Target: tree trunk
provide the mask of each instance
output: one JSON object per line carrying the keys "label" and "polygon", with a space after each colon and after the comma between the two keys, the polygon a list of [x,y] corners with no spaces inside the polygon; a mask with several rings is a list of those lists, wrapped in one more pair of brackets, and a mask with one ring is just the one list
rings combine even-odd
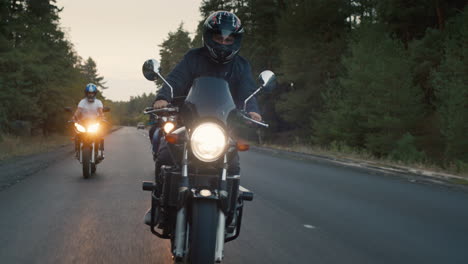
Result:
{"label": "tree trunk", "polygon": [[440,6],[440,2],[438,1],[436,1],[436,10],[438,21],[438,27],[440,31],[444,30],[445,21],[442,8]]}

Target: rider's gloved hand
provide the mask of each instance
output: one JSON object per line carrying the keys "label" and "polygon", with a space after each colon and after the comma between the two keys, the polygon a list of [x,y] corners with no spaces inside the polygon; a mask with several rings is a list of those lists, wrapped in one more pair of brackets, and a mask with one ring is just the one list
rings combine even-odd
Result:
{"label": "rider's gloved hand", "polygon": [[158,100],[153,104],[153,108],[156,109],[158,109],[166,107],[169,103],[165,100]]}
{"label": "rider's gloved hand", "polygon": [[262,119],[261,115],[255,112],[249,112],[250,117],[256,121],[262,121]]}

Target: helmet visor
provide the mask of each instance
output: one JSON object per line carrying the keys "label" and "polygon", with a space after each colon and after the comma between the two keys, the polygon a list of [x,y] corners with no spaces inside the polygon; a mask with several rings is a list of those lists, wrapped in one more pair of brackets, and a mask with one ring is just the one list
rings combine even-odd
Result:
{"label": "helmet visor", "polygon": [[226,45],[230,45],[234,44],[235,40],[235,36],[232,34],[228,34],[224,35],[224,34],[215,33],[214,35],[213,33],[212,40],[215,42],[219,44]]}

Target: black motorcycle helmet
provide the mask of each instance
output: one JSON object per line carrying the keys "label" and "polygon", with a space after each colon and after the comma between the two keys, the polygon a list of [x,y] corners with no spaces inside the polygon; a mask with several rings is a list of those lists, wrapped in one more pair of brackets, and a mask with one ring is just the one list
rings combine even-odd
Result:
{"label": "black motorcycle helmet", "polygon": [[207,18],[204,24],[203,33],[203,41],[204,45],[208,50],[211,57],[215,62],[224,64],[230,62],[240,50],[242,37],[244,30],[238,17],[233,13],[226,11],[216,11]]}

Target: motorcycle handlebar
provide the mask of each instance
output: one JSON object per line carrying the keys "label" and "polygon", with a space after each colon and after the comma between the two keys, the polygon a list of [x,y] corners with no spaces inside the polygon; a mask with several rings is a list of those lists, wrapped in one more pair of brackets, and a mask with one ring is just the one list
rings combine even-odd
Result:
{"label": "motorcycle handlebar", "polygon": [[[151,107],[147,107],[143,112],[144,114],[148,114],[166,112],[177,112],[179,111],[178,107],[168,107],[157,109],[155,109]],[[249,117],[244,113],[242,112],[241,116],[246,120],[247,120],[258,125],[269,128],[269,124],[259,121],[253,119]]]}
{"label": "motorcycle handlebar", "polygon": [[179,111],[178,107],[168,107],[157,109],[155,109],[151,107],[147,107],[143,112],[145,114],[159,113],[166,112],[177,112]]}
{"label": "motorcycle handlebar", "polygon": [[253,119],[249,117],[244,113],[242,113],[241,116],[245,119],[258,125],[268,128],[269,126],[269,124],[259,121]]}
{"label": "motorcycle handlebar", "polygon": [[[71,119],[73,120],[68,120],[67,123],[79,123],[80,120],[75,120]],[[99,118],[99,121],[102,122],[110,124],[110,122],[103,118]]]}

